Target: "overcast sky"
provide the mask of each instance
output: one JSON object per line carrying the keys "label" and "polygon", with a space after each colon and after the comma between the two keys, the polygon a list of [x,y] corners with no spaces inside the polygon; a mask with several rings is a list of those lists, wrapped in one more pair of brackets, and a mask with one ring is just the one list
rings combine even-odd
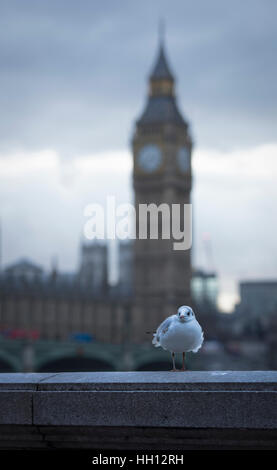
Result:
{"label": "overcast sky", "polygon": [[[2,260],[5,265],[25,256],[49,268],[51,257],[57,254],[61,270],[75,269],[77,265],[79,242],[84,222],[83,209],[87,203],[104,202],[106,194],[115,194],[119,203],[132,199],[130,141],[135,120],[141,112],[146,101],[147,79],[157,53],[159,18],[166,21],[166,49],[170,64],[176,77],[179,107],[190,123],[195,144],[193,201],[195,216],[194,260],[196,265],[208,268],[213,264],[219,273],[221,285],[221,305],[228,309],[236,299],[236,284],[239,279],[276,278],[277,261],[276,238],[277,117],[276,28],[277,4],[274,0],[214,1],[118,1],[0,0],[0,212],[3,227]],[[213,261],[205,255],[202,239],[204,233],[210,233],[213,255]]]}

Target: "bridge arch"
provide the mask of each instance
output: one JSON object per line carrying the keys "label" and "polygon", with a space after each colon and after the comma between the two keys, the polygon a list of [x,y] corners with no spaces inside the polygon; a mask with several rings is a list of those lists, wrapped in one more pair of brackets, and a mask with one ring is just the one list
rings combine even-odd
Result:
{"label": "bridge arch", "polygon": [[17,360],[17,359],[5,351],[1,350],[3,351],[0,351],[0,373],[11,372],[19,372],[21,368],[20,369],[20,365]]}
{"label": "bridge arch", "polygon": [[[137,356],[135,361],[134,370],[139,371],[167,371],[172,369],[172,361],[170,352],[165,351],[160,349],[153,349]],[[175,358],[176,366],[181,368],[182,359],[179,353]]]}
{"label": "bridge arch", "polygon": [[151,361],[143,363],[138,366],[137,365],[136,371],[167,371],[171,369],[172,367],[172,363],[171,365],[170,361],[165,361],[157,360],[155,361]]}
{"label": "bridge arch", "polygon": [[37,355],[38,359],[35,364],[35,372],[71,372],[108,371],[112,371],[116,370],[116,357],[108,351],[102,350],[98,345],[82,346],[77,346],[73,344],[67,344],[60,349],[54,347],[50,353],[48,346],[46,350],[44,350],[44,354]]}
{"label": "bridge arch", "polygon": [[36,370],[38,372],[82,372],[105,371],[114,371],[115,369],[112,363],[105,360],[94,357],[73,355],[67,355],[59,357],[49,359],[39,365]]}

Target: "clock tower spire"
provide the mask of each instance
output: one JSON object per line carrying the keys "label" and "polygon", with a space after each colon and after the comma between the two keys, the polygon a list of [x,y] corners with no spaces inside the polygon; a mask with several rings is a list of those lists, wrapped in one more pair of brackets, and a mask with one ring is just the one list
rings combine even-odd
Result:
{"label": "clock tower spire", "polygon": [[[132,143],[134,164],[133,177],[137,223],[137,236],[135,242],[135,270],[134,274],[136,315],[136,334],[138,340],[147,339],[144,332],[153,329],[158,322],[167,316],[176,312],[178,306],[190,303],[191,260],[190,255],[190,250],[176,252],[173,248],[174,238],[167,239],[161,238],[161,214],[159,208],[167,206],[171,209],[173,204],[179,204],[181,217],[180,226],[184,225],[184,204],[190,203],[190,196],[192,179],[191,170],[191,156],[192,144],[188,125],[178,109],[175,94],[175,80],[167,59],[163,40],[161,38],[157,57],[149,78],[149,87],[146,105],[141,115],[137,121]],[[139,208],[141,204],[154,204],[158,207],[158,215],[156,220],[158,237],[154,239],[149,238],[150,233],[149,218],[147,225],[147,239],[139,238]]]}

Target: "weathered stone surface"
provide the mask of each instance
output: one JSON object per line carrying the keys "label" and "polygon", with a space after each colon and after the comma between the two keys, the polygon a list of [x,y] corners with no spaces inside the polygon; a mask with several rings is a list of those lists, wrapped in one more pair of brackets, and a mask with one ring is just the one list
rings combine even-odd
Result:
{"label": "weathered stone surface", "polygon": [[273,392],[239,392],[171,391],[133,391],[75,392],[39,392],[34,397],[34,424],[41,425],[68,425],[77,426],[82,425],[105,426],[154,426],[158,427],[171,426],[177,427],[224,428],[234,427],[241,428],[277,428],[277,394]]}
{"label": "weathered stone surface", "polygon": [[23,425],[28,424],[32,424],[32,393],[28,391],[0,391],[0,424],[21,424]]}
{"label": "weathered stone surface", "polygon": [[0,392],[3,390],[36,390],[37,384],[41,381],[48,379],[48,380],[56,374],[46,373],[0,373]]}
{"label": "weathered stone surface", "polygon": [[[74,427],[70,426],[66,427],[46,426],[32,428],[38,436],[31,439],[28,434],[30,426],[13,426],[17,442],[12,442],[3,435],[0,440],[0,449],[8,448],[27,449],[37,448],[46,449],[61,448],[74,449],[109,449],[162,450],[211,449],[276,449],[277,437],[277,430],[219,429],[199,429],[140,427]],[[23,437],[26,432],[26,439]]]}
{"label": "weathered stone surface", "polygon": [[38,374],[48,376],[38,383],[38,390],[124,390],[170,390],[174,389],[187,390],[277,390],[277,371],[262,371],[240,372],[231,371],[205,372],[179,372],[173,373],[169,371],[167,372],[102,372],[80,373]]}
{"label": "weathered stone surface", "polygon": [[0,448],[112,448],[125,449],[134,448],[143,449],[238,448],[277,448],[277,372],[227,372],[147,372],[113,373],[11,374],[0,374]]}

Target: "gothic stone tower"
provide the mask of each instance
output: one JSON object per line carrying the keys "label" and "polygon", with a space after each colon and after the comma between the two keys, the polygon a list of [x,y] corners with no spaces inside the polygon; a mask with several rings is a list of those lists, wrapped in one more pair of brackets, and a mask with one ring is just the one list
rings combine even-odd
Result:
{"label": "gothic stone tower", "polygon": [[[158,207],[162,203],[173,204],[185,204],[190,202],[190,197],[192,180],[191,167],[191,157],[192,143],[187,123],[179,112],[176,102],[174,86],[174,77],[171,72],[166,59],[163,43],[161,41],[157,61],[149,78],[149,92],[146,106],[143,113],[136,123],[136,127],[132,142],[134,164],[133,181],[137,219],[137,233],[139,205],[155,203]],[[135,302],[137,310],[136,321],[136,333],[139,340],[150,340],[144,335],[147,330],[152,331],[165,316],[175,313],[178,306],[184,304],[190,304],[190,291],[191,265],[190,250],[183,251],[173,251],[173,239],[140,239],[136,237],[134,252],[135,260],[134,272]],[[157,226],[160,238],[160,217]]]}

